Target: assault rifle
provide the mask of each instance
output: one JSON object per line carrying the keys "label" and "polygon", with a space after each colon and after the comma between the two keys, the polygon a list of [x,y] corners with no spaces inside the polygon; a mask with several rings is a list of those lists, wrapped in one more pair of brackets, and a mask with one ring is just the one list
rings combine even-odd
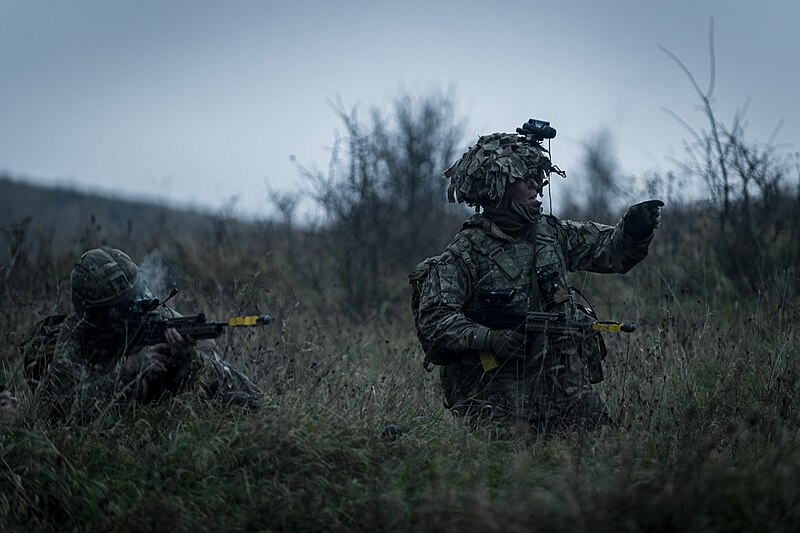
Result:
{"label": "assault rifle", "polygon": [[166,342],[165,331],[172,327],[182,336],[188,335],[197,340],[218,338],[227,327],[251,327],[271,324],[272,319],[269,315],[232,317],[225,321],[208,321],[203,313],[197,315],[164,319],[160,315],[157,308],[162,303],[156,298],[142,298],[131,301],[124,310],[113,312],[102,320],[103,324],[95,326],[83,337],[88,349],[113,346],[120,347],[126,352],[132,352],[139,348]]}
{"label": "assault rifle", "polygon": [[580,333],[603,332],[609,333],[632,332],[636,329],[636,324],[611,321],[600,321],[595,319],[588,314],[586,320],[567,319],[564,313],[529,312],[524,319],[525,330],[529,332],[562,334],[567,333]]}
{"label": "assault rifle", "polygon": [[[562,312],[552,312],[530,311],[526,313],[515,312],[514,299],[515,291],[487,291],[479,294],[477,307],[467,311],[466,315],[470,320],[495,330],[509,329],[523,331],[527,334],[579,335],[582,339],[583,348],[588,367],[590,382],[595,383],[603,380],[602,361],[606,355],[605,345],[599,333],[603,332],[608,333],[633,332],[636,328],[635,324],[611,321],[598,321],[592,310],[578,306],[583,311],[574,317],[568,317]],[[487,372],[500,365],[493,354],[488,352],[480,352],[482,366]]]}
{"label": "assault rifle", "polygon": [[568,318],[564,313],[540,312],[514,313],[511,308],[513,295],[511,291],[505,292],[493,291],[484,295],[482,304],[476,309],[467,311],[466,316],[471,320],[492,329],[507,329],[524,330],[529,333],[567,334],[571,333],[588,335],[594,332],[605,332],[609,333],[632,332],[636,329],[636,324],[611,321],[599,321],[593,316],[593,312],[587,309],[585,314],[579,315],[583,318]]}
{"label": "assault rifle", "polygon": [[166,342],[165,332],[169,328],[174,328],[182,336],[188,335],[197,340],[218,338],[227,327],[247,327],[271,324],[272,319],[269,315],[233,317],[224,322],[208,321],[202,312],[198,315],[165,319],[161,319],[156,315],[135,316],[115,322],[107,328],[93,331],[91,335],[86,336],[86,343],[93,346],[109,346],[122,344],[127,352],[134,351],[138,348]]}

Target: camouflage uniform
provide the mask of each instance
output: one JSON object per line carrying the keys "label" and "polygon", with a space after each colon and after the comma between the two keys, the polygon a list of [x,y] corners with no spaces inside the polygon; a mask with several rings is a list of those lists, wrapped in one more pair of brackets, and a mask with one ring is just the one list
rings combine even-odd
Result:
{"label": "camouflage uniform", "polygon": [[[591,344],[576,334],[551,335],[528,333],[524,338],[524,355],[509,358],[498,352],[492,368],[480,363],[481,340],[491,335],[489,328],[468,317],[480,316],[481,296],[491,291],[510,295],[504,310],[524,317],[527,311],[545,310],[572,318],[580,312],[573,292],[568,289],[567,272],[582,270],[605,273],[625,273],[646,256],[652,235],[637,240],[630,236],[624,217],[615,227],[591,222],[562,221],[552,216],[535,216],[515,237],[506,233],[484,212],[469,218],[442,255],[428,261],[429,269],[421,288],[415,310],[417,333],[429,361],[441,365],[440,374],[445,404],[457,416],[467,417],[473,426],[489,423],[495,428],[544,430],[576,424],[587,428],[610,422],[607,406],[589,383],[585,352]],[[527,176],[534,166],[546,173],[557,171],[537,146],[518,141],[515,135],[495,134],[480,139],[444,176],[451,178],[450,191],[461,191],[461,200],[472,204],[496,206],[507,184]],[[538,287],[537,271],[553,271],[558,289],[546,305]],[[485,173],[477,179],[470,179],[483,167],[506,181],[499,186]]]}
{"label": "camouflage uniform", "polygon": [[[133,373],[124,365],[129,358],[141,356],[140,351],[150,349],[146,347],[129,354],[126,347],[88,348],[86,341],[92,334],[93,328],[82,309],[85,295],[76,296],[75,275],[73,270],[73,300],[76,310],[58,323],[42,321],[22,345],[27,377],[40,415],[51,420],[60,420],[72,423],[84,423],[104,413],[121,413],[137,403],[151,402],[167,396],[189,391],[204,399],[256,408],[261,404],[261,391],[237,369],[220,358],[216,351],[216,344],[209,340],[199,341],[185,360],[171,362],[164,372],[150,373],[146,368]],[[123,253],[113,249],[101,249],[105,256],[96,250],[90,251],[107,259],[109,266],[114,258],[126,267],[129,260]],[[140,282],[132,283],[129,278],[138,276],[138,272],[131,273],[136,265],[132,266],[119,284],[122,288],[136,285],[138,291],[146,290]],[[164,304],[158,309],[161,319],[179,317],[178,313]],[[111,264],[110,271],[118,274],[120,269]],[[54,342],[41,342],[49,335]]]}

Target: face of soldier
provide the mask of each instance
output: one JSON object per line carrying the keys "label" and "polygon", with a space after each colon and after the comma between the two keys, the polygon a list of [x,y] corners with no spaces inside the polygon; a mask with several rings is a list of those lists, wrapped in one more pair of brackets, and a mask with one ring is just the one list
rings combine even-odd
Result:
{"label": "face of soldier", "polygon": [[533,178],[525,178],[527,179],[517,180],[508,185],[506,193],[509,197],[519,203],[536,207],[540,207],[541,203],[538,198],[542,196],[541,188],[538,181]]}

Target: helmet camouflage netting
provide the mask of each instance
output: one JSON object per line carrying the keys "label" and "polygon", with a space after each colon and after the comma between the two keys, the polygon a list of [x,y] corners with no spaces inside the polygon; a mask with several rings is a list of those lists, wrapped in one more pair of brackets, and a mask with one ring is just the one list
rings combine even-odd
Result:
{"label": "helmet camouflage netting", "polygon": [[533,177],[542,180],[553,171],[563,176],[562,171],[552,164],[547,155],[547,150],[529,136],[505,133],[494,133],[479,138],[475,145],[469,149],[449,168],[445,171],[443,177],[450,180],[447,194],[449,202],[465,202],[469,205],[493,205],[500,201],[508,184],[518,180]]}

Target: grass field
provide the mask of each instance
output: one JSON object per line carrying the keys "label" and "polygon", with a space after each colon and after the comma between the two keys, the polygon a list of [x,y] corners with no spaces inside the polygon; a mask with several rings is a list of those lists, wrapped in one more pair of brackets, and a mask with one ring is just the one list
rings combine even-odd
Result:
{"label": "grass field", "polygon": [[[356,316],[340,304],[334,264],[314,252],[325,234],[274,223],[243,223],[210,216],[206,224],[170,231],[168,213],[164,225],[143,227],[98,219],[57,240],[32,226],[20,234],[6,233],[0,308],[2,383],[29,402],[15,347],[20,335],[43,314],[69,310],[68,273],[81,251],[104,243],[123,248],[140,264],[147,257],[183,289],[174,304],[184,315],[202,311],[215,318],[244,313],[269,313],[277,319],[270,328],[226,334],[217,341],[223,356],[245,370],[264,389],[268,407],[255,414],[223,409],[183,397],[140,408],[119,420],[101,419],[86,427],[51,426],[33,416],[30,408],[15,422],[0,424],[0,531],[795,531],[800,521],[800,413],[797,402],[800,389],[796,254],[773,271],[759,273],[761,290],[749,291],[721,273],[709,225],[698,224],[700,212],[691,206],[666,211],[649,257],[626,276],[577,275],[572,279],[591,299],[602,318],[634,321],[640,326],[634,334],[609,338],[610,354],[601,388],[617,424],[597,432],[508,440],[468,431],[443,408],[436,373],[425,373],[410,314],[404,263],[385,279],[385,300],[368,303],[368,312]],[[401,432],[390,437],[383,430],[393,423]]]}

